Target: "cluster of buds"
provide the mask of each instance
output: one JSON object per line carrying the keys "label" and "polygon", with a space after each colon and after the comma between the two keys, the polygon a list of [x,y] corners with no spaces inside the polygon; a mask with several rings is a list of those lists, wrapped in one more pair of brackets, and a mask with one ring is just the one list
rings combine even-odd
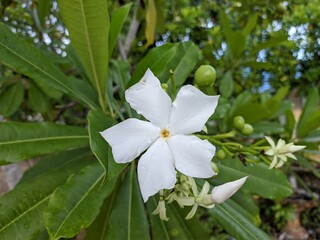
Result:
{"label": "cluster of buds", "polygon": [[166,214],[166,210],[165,203],[171,203],[175,201],[179,204],[182,208],[186,206],[193,207],[189,213],[186,217],[186,219],[191,219],[195,214],[199,206],[207,208],[213,208],[217,204],[222,203],[231,197],[235,193],[239,190],[246,181],[247,177],[244,177],[235,181],[230,182],[214,187],[210,194],[210,185],[206,180],[204,183],[202,188],[199,193],[198,188],[196,182],[194,178],[179,174],[175,187],[172,191],[164,190],[160,190],[160,199],[157,207],[153,214],[158,214],[162,220],[168,221],[169,219]]}

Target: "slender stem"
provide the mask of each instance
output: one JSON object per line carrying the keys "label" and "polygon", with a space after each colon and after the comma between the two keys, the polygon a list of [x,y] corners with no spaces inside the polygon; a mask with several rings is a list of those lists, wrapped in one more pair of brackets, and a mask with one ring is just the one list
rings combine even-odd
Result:
{"label": "slender stem", "polygon": [[173,94],[172,98],[175,99],[176,95],[176,85],[174,79],[174,72],[171,68],[170,70],[170,78],[172,85],[172,96]]}
{"label": "slender stem", "polygon": [[232,131],[225,133],[211,136],[211,138],[218,139],[223,139],[227,138],[234,137],[237,131],[236,130],[232,130]]}

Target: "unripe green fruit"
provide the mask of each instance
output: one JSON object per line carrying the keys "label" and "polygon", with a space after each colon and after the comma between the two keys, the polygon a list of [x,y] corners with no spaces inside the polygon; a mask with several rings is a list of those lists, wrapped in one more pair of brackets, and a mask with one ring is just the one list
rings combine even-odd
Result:
{"label": "unripe green fruit", "polygon": [[252,125],[248,124],[245,124],[241,132],[241,133],[245,135],[249,135],[253,133],[253,129]]}
{"label": "unripe green fruit", "polygon": [[233,125],[237,130],[241,130],[243,129],[245,125],[245,121],[243,117],[241,116],[236,116],[233,120]]}
{"label": "unripe green fruit", "polygon": [[226,154],[224,150],[220,149],[216,154],[216,157],[221,160],[224,160],[226,158]]}
{"label": "unripe green fruit", "polygon": [[213,85],[215,81],[216,77],[216,72],[214,68],[212,66],[208,65],[201,65],[197,70],[195,73],[195,82],[197,86],[202,87],[209,87]]}

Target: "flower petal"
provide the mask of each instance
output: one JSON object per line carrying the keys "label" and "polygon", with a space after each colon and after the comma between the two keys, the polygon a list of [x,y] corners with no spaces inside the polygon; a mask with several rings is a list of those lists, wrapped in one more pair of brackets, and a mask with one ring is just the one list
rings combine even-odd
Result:
{"label": "flower petal", "polygon": [[269,167],[269,169],[271,169],[275,167],[275,166],[278,162],[278,158],[275,154],[273,158],[273,159]]}
{"label": "flower petal", "polygon": [[176,135],[171,137],[167,141],[168,143],[174,158],[176,168],[185,175],[193,177],[203,178],[207,178],[211,177],[215,174],[210,165],[211,160],[215,153],[215,147],[206,140],[201,140],[197,137],[194,136]]}
{"label": "flower petal", "polygon": [[124,163],[129,162],[136,158],[152,144],[159,135],[160,129],[152,124],[148,122],[132,118],[124,121],[100,133],[109,144],[111,146],[114,159],[117,163]]}
{"label": "flower petal", "polygon": [[138,114],[141,114],[152,123],[162,128],[164,127],[168,127],[172,104],[170,97],[166,93],[161,87],[160,82],[149,69],[148,69],[142,79],[137,83],[125,91],[125,96],[127,101],[132,108],[136,110]]}
{"label": "flower petal", "polygon": [[173,104],[172,109],[170,120],[170,128],[173,134],[189,134],[201,131],[209,118],[213,114],[218,103],[219,96],[208,96],[206,95],[196,88],[190,85],[185,85],[187,86],[182,87],[178,93],[176,99]]}
{"label": "flower petal", "polygon": [[243,178],[217,186],[213,188],[211,195],[213,202],[218,204],[222,203],[228,199],[240,189],[245,182],[247,178],[248,177],[243,177]]}
{"label": "flower petal", "polygon": [[266,141],[267,140],[273,150],[275,147],[275,143],[270,137],[266,136],[265,137]]}
{"label": "flower petal", "polygon": [[163,189],[171,189],[174,187],[176,180],[176,173],[173,162],[173,157],[167,144],[163,139],[159,138],[146,152],[146,153],[142,155],[138,164],[138,177],[140,189],[145,203],[148,199],[148,198]]}

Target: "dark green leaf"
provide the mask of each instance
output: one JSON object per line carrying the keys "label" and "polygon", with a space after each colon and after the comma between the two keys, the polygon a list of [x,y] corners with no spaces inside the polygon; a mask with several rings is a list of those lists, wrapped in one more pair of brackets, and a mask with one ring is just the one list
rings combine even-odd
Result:
{"label": "dark green leaf", "polygon": [[36,112],[42,113],[46,113],[50,108],[50,101],[48,97],[41,91],[42,90],[30,81],[28,95],[28,104],[31,109]]}
{"label": "dark green leaf", "polygon": [[214,219],[230,234],[237,239],[242,240],[268,240],[271,238],[268,235],[258,228],[249,220],[244,216],[242,215],[241,206],[240,206],[231,200],[229,200],[222,204],[217,204],[214,208],[210,210]]}
{"label": "dark green leaf", "polygon": [[108,116],[106,115],[102,112],[98,110],[94,110],[89,112],[88,117],[88,122],[89,124],[88,129],[90,140],[90,147],[92,151],[106,172],[108,168],[109,155],[109,151],[111,150],[104,138],[101,136],[100,132],[101,132],[111,127],[114,121]]}
{"label": "dark green leaf", "polygon": [[[57,95],[56,90],[69,94],[78,100],[93,108],[97,106],[96,94],[90,85],[87,83],[78,79],[66,77],[63,72],[56,67],[49,57],[46,56],[40,49],[29,44],[25,41],[12,33],[10,31],[4,24],[0,23],[0,61],[5,64],[13,68],[18,72],[23,74],[33,79],[39,86],[43,90],[51,97],[57,98],[61,94]],[[47,90],[48,88],[51,88],[51,91]],[[50,93],[55,92],[51,96]]]}
{"label": "dark green leaf", "polygon": [[18,123],[11,122],[7,123],[0,123],[0,130],[2,134],[0,136],[0,164],[6,164],[50,153],[88,145],[88,138],[86,130],[82,128],[43,122],[41,123]]}
{"label": "dark green leaf", "polygon": [[124,23],[125,22],[131,8],[132,4],[133,3],[129,3],[113,11],[111,18],[110,28],[109,43],[109,58],[111,58],[111,55],[115,46],[117,39],[117,38],[120,33]]}
{"label": "dark green leaf", "polygon": [[58,0],[59,9],[65,24],[68,29],[73,46],[78,54],[89,76],[93,86],[94,86],[98,93],[100,103],[103,108],[105,106],[106,76],[107,75],[108,59],[109,54],[108,50],[109,26],[109,19],[108,6],[106,0],[100,0],[90,1],[80,0],[68,1]]}
{"label": "dark green leaf", "polygon": [[23,100],[24,96],[24,89],[22,84],[20,81],[16,83],[5,89],[0,95],[0,115],[2,115],[6,117],[8,117],[15,113],[19,108]]}
{"label": "dark green leaf", "polygon": [[109,180],[103,186],[102,184],[105,174],[101,165],[97,163],[89,166],[85,168],[77,174],[72,176],[66,183],[54,191],[54,192],[50,198],[48,205],[44,214],[44,220],[50,236],[50,239],[71,238],[91,224],[97,215],[105,197],[111,193],[114,187],[116,179]]}
{"label": "dark green leaf", "polygon": [[[4,240],[23,239],[31,239],[32,237],[45,230],[42,214],[48,203],[49,197],[56,188],[65,182],[70,175],[80,170],[84,165],[88,164],[88,152],[76,155],[74,154],[65,155],[65,153],[57,155],[42,161],[54,161],[64,162],[64,163],[51,170],[44,172],[40,175],[36,176],[32,176],[32,181],[27,180],[26,182],[22,182],[10,192],[0,198],[0,239]],[[32,173],[32,168],[27,172]]]}
{"label": "dark green leaf", "polygon": [[229,98],[231,95],[233,91],[233,82],[232,75],[231,71],[228,71],[228,72],[224,74],[219,84],[219,91],[224,98]]}
{"label": "dark green leaf", "polygon": [[241,161],[235,158],[233,159],[229,158],[224,160],[217,163],[220,171],[216,178],[222,182],[226,182],[235,180],[243,177],[248,176],[245,186],[242,188],[251,192],[266,198],[274,199],[278,199],[286,197],[293,193],[290,185],[285,174],[279,170],[269,169],[264,165],[257,164],[253,166],[244,166]]}
{"label": "dark green leaf", "polygon": [[[126,175],[125,179],[121,182],[112,198],[112,202],[109,202],[109,215],[105,215],[105,217],[99,224],[97,232],[92,232],[93,229],[97,230],[97,226],[91,229],[90,234],[91,239],[120,239],[118,240],[127,239],[150,239],[149,235],[149,231],[147,218],[137,181],[135,170],[135,165],[131,164],[130,171]],[[105,226],[105,232],[102,231]]]}

